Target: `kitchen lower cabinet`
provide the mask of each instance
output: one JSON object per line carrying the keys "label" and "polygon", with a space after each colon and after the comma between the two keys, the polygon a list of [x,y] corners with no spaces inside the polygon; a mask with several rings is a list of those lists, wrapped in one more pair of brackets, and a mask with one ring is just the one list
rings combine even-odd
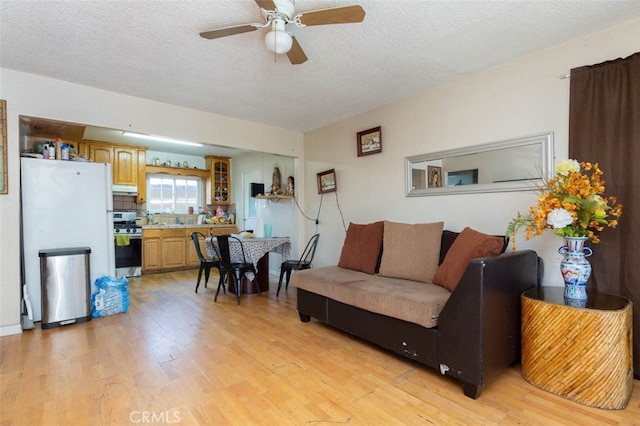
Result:
{"label": "kitchen lower cabinet", "polygon": [[158,271],[162,269],[162,257],[161,234],[161,229],[145,230],[143,228],[142,235],[142,244],[143,248],[142,259],[142,271],[145,272]]}
{"label": "kitchen lower cabinet", "polygon": [[162,240],[162,262],[163,268],[174,269],[182,268],[186,266],[186,248],[185,229],[168,229],[163,231]]}
{"label": "kitchen lower cabinet", "polygon": [[[142,244],[143,248],[142,261],[142,273],[161,272],[184,269],[199,268],[200,262],[191,237],[191,232],[201,232],[206,238],[215,235],[238,233],[237,227],[233,225],[227,226],[214,225],[194,227],[175,227],[143,229],[142,234]],[[201,253],[206,253],[205,242],[201,241]]]}

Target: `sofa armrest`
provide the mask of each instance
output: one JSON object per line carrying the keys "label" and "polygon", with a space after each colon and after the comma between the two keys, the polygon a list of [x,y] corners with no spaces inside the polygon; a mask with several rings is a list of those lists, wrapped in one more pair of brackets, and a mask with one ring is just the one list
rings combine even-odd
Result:
{"label": "sofa armrest", "polygon": [[530,249],[474,259],[468,265],[461,279],[440,314],[438,340],[439,360],[442,372],[460,379],[466,384],[477,387],[478,396],[481,387],[502,369],[520,358],[520,296],[523,291],[536,286],[538,282],[538,258],[536,253]]}

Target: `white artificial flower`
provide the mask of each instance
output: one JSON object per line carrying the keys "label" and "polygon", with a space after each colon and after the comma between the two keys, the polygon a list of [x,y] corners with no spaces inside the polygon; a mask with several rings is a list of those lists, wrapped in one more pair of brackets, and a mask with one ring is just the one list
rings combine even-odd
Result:
{"label": "white artificial flower", "polygon": [[575,160],[570,159],[559,162],[556,166],[556,173],[563,176],[568,176],[570,172],[580,172],[580,166],[579,162]]}
{"label": "white artificial flower", "polygon": [[565,209],[559,208],[561,209],[555,209],[550,212],[547,216],[547,223],[555,229],[560,229],[565,227],[573,223],[573,218],[570,212]]}

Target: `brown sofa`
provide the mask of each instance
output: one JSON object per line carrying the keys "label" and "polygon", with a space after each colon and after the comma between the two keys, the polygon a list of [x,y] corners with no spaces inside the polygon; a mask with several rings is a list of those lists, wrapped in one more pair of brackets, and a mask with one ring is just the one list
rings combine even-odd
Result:
{"label": "brown sofa", "polygon": [[[297,308],[301,321],[309,322],[311,317],[433,368],[462,382],[464,394],[473,399],[479,397],[482,388],[501,370],[520,358],[520,293],[537,285],[540,271],[539,259],[535,251],[525,250],[474,258],[466,264],[453,291],[436,284],[373,274],[337,266],[324,267],[296,272],[292,280],[297,292]],[[442,231],[439,247],[438,265],[442,265],[459,232]],[[504,240],[500,252],[504,251],[506,244]],[[378,259],[376,271],[380,269]],[[348,244],[346,240],[343,255]]]}

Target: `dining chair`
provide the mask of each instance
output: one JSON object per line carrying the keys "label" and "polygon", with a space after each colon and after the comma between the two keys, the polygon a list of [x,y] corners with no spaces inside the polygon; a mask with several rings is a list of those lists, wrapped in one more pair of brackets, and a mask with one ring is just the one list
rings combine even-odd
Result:
{"label": "dining chair", "polygon": [[288,288],[288,287],[292,270],[299,270],[310,269],[311,265],[316,249],[319,237],[319,234],[314,234],[311,238],[301,256],[298,260],[289,260],[282,262],[281,266],[279,282],[276,295],[278,298],[284,276],[286,273],[286,279],[285,292]]}
{"label": "dining chair", "polygon": [[[221,263],[220,262],[219,256],[210,259],[205,257],[201,250],[200,239],[205,240],[205,235],[199,232],[192,232],[191,237],[194,244],[197,255],[200,261],[200,264],[195,292],[197,293],[201,280],[203,270],[205,274],[205,281],[204,286],[206,287],[209,279],[211,267],[218,269],[220,276],[220,282],[224,281],[222,272],[220,268]],[[226,294],[226,288],[225,291]]]}
{"label": "dining chair", "polygon": [[[221,273],[226,276],[230,277],[229,282],[233,281],[237,299],[237,303],[239,306],[242,290],[242,286],[243,276],[248,272],[254,272],[254,277],[257,272],[252,262],[247,262],[242,241],[236,237],[228,235],[217,235],[216,239],[219,251],[221,263]],[[237,242],[240,246],[242,257],[240,262],[232,262],[230,251],[230,240]],[[219,294],[220,288],[224,286],[221,280],[213,300],[217,302],[217,298]],[[258,293],[261,297],[260,287],[257,284]]]}

